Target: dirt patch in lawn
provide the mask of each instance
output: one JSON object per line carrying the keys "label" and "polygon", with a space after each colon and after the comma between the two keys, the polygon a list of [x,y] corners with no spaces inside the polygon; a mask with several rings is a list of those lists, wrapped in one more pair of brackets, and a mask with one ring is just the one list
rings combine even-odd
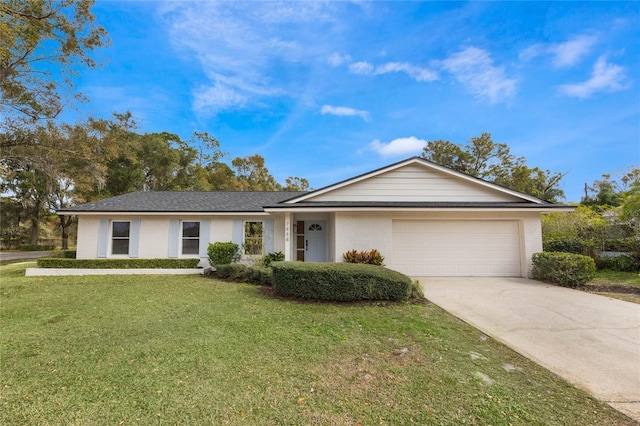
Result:
{"label": "dirt patch in lawn", "polygon": [[640,287],[627,286],[623,285],[596,285],[587,284],[580,287],[579,288],[586,291],[602,293],[612,293],[629,294],[633,294],[640,295]]}

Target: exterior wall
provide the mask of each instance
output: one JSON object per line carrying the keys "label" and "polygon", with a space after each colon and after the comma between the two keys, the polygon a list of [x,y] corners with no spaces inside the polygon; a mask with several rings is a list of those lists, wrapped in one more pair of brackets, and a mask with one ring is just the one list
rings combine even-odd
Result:
{"label": "exterior wall", "polygon": [[393,253],[393,237],[392,224],[394,219],[431,220],[517,220],[519,224],[519,232],[521,264],[521,276],[530,278],[532,267],[531,256],[536,252],[542,251],[542,243],[540,214],[533,212],[529,213],[525,212],[382,212],[378,213],[346,212],[337,212],[335,216],[335,258],[341,260],[343,253],[351,249],[362,250],[377,249],[387,259],[392,259]]}
{"label": "exterior wall", "polygon": [[[136,219],[140,219],[139,251],[138,258],[169,258],[170,230],[170,224],[171,220],[210,222],[210,230],[208,235],[201,234],[199,238],[204,239],[211,243],[232,241],[233,225],[235,220],[248,220],[252,221],[269,220],[274,220],[274,234],[273,238],[275,251],[284,251],[284,219],[265,215],[237,216],[135,216],[124,215],[111,216],[96,216],[80,215],[78,223],[77,258],[98,258],[98,238],[100,221],[105,219],[119,221],[126,221]],[[182,255],[178,247],[178,258],[184,258],[197,257],[197,255]],[[111,255],[110,234],[107,257],[124,257]],[[177,243],[181,244],[180,232]]]}
{"label": "exterior wall", "polygon": [[392,220],[393,216],[387,213],[370,213],[344,212],[337,212],[335,216],[335,252],[334,256],[337,261],[342,261],[342,255],[346,252],[354,249],[359,251],[376,249],[386,258],[391,258],[392,254]]}
{"label": "exterior wall", "polygon": [[168,257],[169,249],[169,218],[165,217],[148,217],[142,218],[141,223],[139,244],[139,258],[164,258]]}
{"label": "exterior wall", "polygon": [[[364,250],[377,249],[387,259],[393,259],[393,219],[429,220],[517,220],[519,224],[522,277],[530,277],[532,268],[531,258],[533,253],[542,251],[542,244],[540,214],[535,212],[357,212],[337,212],[335,213],[309,213],[292,215],[292,223],[298,220],[325,220],[327,225],[327,260],[341,262],[343,253],[353,249]],[[286,250],[284,215],[258,215],[242,217],[238,216],[191,216],[183,217],[161,216],[126,216],[111,217],[111,219],[122,220],[140,219],[139,258],[166,258],[169,254],[169,224],[172,219],[200,221],[210,220],[210,235],[200,237],[207,238],[209,242],[232,241],[232,232],[234,221],[239,219],[250,220],[274,219],[274,251],[282,251]],[[77,258],[97,258],[98,232],[100,220],[108,217],[94,216],[79,216],[78,228]],[[294,241],[291,250],[296,250]],[[109,248],[107,257],[111,257]]]}
{"label": "exterior wall", "polygon": [[522,275],[523,277],[532,278],[532,271],[533,267],[532,260],[532,256],[534,253],[543,251],[542,242],[542,234],[540,214],[530,213],[521,220],[520,224],[521,228],[520,233],[521,239],[521,251],[523,258],[521,262],[523,271]]}
{"label": "exterior wall", "polygon": [[519,198],[477,183],[473,182],[416,164],[412,164],[328,192],[309,199],[315,201],[382,201],[391,202],[395,201],[418,202],[505,202],[522,201]]}
{"label": "exterior wall", "polygon": [[77,251],[76,258],[92,259],[97,257],[98,237],[98,230],[100,217],[86,216],[79,216],[78,219],[77,244]]}

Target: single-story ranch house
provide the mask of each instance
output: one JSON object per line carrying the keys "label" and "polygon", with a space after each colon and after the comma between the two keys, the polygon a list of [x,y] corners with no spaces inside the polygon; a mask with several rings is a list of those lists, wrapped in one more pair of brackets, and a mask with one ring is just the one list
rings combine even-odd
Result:
{"label": "single-story ranch house", "polygon": [[242,247],[243,257],[247,260],[265,253],[282,251],[287,261],[340,262],[346,251],[377,249],[384,257],[386,266],[412,276],[487,276],[530,277],[532,254],[542,250],[540,215],[545,212],[571,211],[574,207],[550,203],[452,170],[420,158],[414,157],[317,190],[306,192],[205,192],[155,191],[131,193],[59,210],[60,215],[78,215],[77,258],[207,258],[208,243],[233,241]]}

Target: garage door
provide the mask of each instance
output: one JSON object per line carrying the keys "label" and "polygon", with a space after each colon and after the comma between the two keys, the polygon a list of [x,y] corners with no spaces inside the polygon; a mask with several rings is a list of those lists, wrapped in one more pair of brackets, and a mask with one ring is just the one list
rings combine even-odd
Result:
{"label": "garage door", "polygon": [[393,259],[390,267],[411,276],[521,276],[518,222],[515,221],[423,221],[393,220]]}

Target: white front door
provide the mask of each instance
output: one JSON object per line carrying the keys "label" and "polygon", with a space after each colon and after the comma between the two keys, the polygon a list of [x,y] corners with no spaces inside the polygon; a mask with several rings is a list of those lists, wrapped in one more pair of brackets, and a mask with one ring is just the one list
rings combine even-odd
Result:
{"label": "white front door", "polygon": [[305,253],[304,260],[308,262],[326,262],[326,221],[304,221],[305,227]]}

